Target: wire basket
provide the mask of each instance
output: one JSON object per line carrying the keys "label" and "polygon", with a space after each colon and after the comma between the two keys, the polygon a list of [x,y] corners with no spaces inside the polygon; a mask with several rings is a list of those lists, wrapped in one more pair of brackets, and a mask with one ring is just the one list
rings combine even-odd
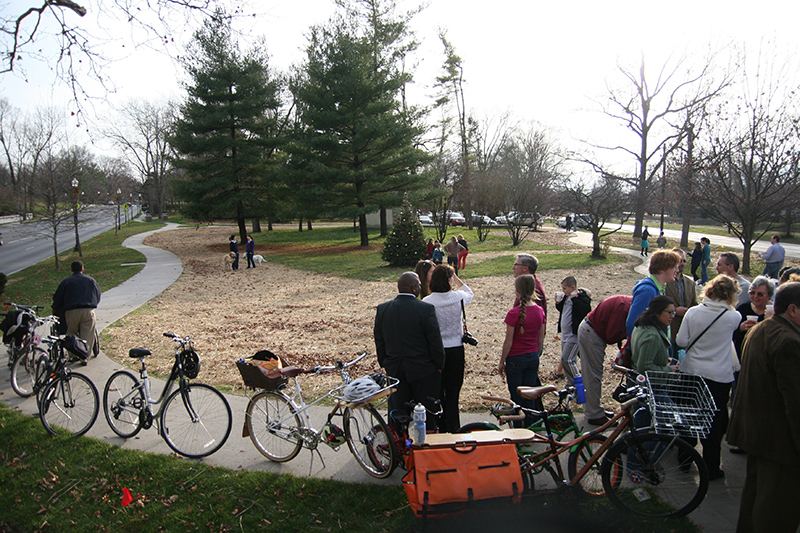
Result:
{"label": "wire basket", "polygon": [[656,432],[691,437],[705,438],[709,433],[717,407],[705,381],[700,376],[676,372],[651,372],[646,372],[648,400],[653,426]]}

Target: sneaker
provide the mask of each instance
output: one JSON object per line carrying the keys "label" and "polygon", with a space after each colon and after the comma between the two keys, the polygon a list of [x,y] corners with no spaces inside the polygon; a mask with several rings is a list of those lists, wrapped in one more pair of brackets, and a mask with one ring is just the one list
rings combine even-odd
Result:
{"label": "sneaker", "polygon": [[[605,416],[601,417],[592,419],[588,419],[586,420],[588,424],[596,426],[601,426],[607,423],[611,418],[612,417]],[[617,426],[616,422],[613,426]]]}
{"label": "sneaker", "polygon": [[722,479],[724,476],[724,471],[720,469],[714,472],[709,472],[709,481],[713,481],[715,480]]}

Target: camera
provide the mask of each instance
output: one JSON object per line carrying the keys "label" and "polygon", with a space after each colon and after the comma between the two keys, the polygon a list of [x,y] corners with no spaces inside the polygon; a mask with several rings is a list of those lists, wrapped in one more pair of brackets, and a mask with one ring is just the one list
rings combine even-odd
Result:
{"label": "camera", "polygon": [[465,332],[462,338],[462,343],[471,345],[472,346],[477,346],[478,344],[478,340],[473,337],[469,332]]}

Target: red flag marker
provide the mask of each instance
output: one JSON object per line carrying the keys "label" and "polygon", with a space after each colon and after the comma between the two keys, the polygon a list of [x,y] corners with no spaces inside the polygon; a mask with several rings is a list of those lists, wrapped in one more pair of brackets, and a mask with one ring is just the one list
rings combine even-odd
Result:
{"label": "red flag marker", "polygon": [[129,490],[128,489],[123,487],[123,495],[122,499],[121,504],[124,507],[131,503],[133,500],[132,496]]}

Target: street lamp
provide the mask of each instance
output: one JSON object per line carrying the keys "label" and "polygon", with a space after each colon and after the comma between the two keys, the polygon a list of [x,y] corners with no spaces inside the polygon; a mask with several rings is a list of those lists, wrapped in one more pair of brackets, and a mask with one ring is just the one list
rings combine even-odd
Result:
{"label": "street lamp", "polygon": [[121,220],[120,209],[121,193],[121,189],[118,188],[116,192],[117,192],[117,230],[121,230]]}
{"label": "street lamp", "polygon": [[74,190],[73,201],[73,220],[75,235],[75,243],[74,252],[78,252],[79,256],[82,257],[82,251],[79,237],[78,222],[78,202],[77,204],[78,196],[78,182],[77,178],[72,178],[71,184]]}

